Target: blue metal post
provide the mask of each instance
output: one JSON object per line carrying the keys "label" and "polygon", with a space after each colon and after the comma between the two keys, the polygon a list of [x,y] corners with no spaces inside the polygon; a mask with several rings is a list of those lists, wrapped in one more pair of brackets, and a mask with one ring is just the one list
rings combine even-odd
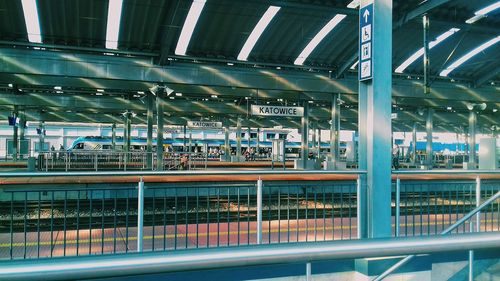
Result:
{"label": "blue metal post", "polygon": [[428,169],[432,169],[433,167],[433,150],[432,146],[433,136],[433,109],[429,108],[427,109],[426,128],[426,136],[427,140],[426,145],[426,152],[427,156],[426,163],[428,167]]}
{"label": "blue metal post", "polygon": [[[366,183],[367,193],[367,231],[370,238],[391,236],[391,178],[391,101],[392,79],[392,0],[361,0],[361,9],[373,4],[373,24],[371,38],[371,47],[372,79],[359,82],[359,98],[360,104],[359,113],[360,147],[359,151],[360,157],[360,169],[366,167],[367,173]],[[360,17],[360,24],[366,15],[363,13]]]}
{"label": "blue metal post", "polygon": [[138,201],[137,222],[137,251],[142,253],[143,249],[143,233],[144,211],[144,183],[142,177],[141,177],[140,181],[138,184]]}
{"label": "blue metal post", "polygon": [[309,131],[308,124],[309,120],[308,113],[308,101],[305,101],[303,105],[304,109],[304,114],[301,120],[301,154],[302,168],[305,169],[307,168],[307,162],[309,153],[308,144]]}

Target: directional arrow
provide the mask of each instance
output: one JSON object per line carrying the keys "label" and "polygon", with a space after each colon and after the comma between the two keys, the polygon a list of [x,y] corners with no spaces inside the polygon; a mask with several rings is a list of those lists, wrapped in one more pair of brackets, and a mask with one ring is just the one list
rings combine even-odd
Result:
{"label": "directional arrow", "polygon": [[363,14],[363,16],[366,24],[368,22],[368,18],[370,14],[371,13],[367,10],[369,9],[366,9]]}

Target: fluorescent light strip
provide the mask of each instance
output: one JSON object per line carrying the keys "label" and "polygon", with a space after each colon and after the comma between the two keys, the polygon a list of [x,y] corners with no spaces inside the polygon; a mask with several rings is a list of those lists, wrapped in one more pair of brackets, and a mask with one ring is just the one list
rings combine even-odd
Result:
{"label": "fluorescent light strip", "polygon": [[439,75],[444,77],[446,76],[455,69],[467,61],[474,56],[486,49],[494,45],[500,41],[500,35],[484,43],[471,51],[457,60],[445,69],[445,70],[441,71]]}
{"label": "fluorescent light strip", "polygon": [[118,42],[120,26],[120,21],[122,12],[122,8],[123,0],[109,0],[108,9],[107,25],[106,34],[106,49],[118,49]]}
{"label": "fluorescent light strip", "polygon": [[36,0],[22,0],[22,5],[25,21],[28,37],[29,42],[36,43],[42,43],[39,19]]}
{"label": "fluorescent light strip", "polygon": [[485,17],[486,17],[487,14],[495,10],[500,8],[500,1],[498,1],[482,9],[475,12],[473,17],[467,20],[466,19],[466,23],[471,24]]}
{"label": "fluorescent light strip", "polygon": [[[404,70],[410,65],[422,56],[423,56],[424,52],[424,48],[422,47],[399,66],[396,68],[395,72],[398,73],[403,73]],[[432,48],[440,43],[460,30],[461,29],[455,28],[451,28],[451,29],[447,31],[440,35],[434,40],[429,43],[429,49],[433,49]]]}
{"label": "fluorescent light strip", "polygon": [[200,16],[204,6],[207,0],[193,0],[192,4],[189,11],[182,29],[175,51],[175,55],[186,55],[187,48],[198,20]]}
{"label": "fluorescent light strip", "polygon": [[237,58],[239,60],[246,61],[250,53],[261,35],[266,28],[280,9],[281,7],[274,6],[270,6],[266,11],[257,24],[250,35],[247,39],[244,45]]}
{"label": "fluorescent light strip", "polygon": [[357,60],[350,68],[350,70],[354,70],[358,64],[359,62],[359,60]]}
{"label": "fluorescent light strip", "polygon": [[300,54],[296,59],[294,62],[295,65],[303,65],[304,62],[307,58],[322,40],[347,16],[342,14],[337,14],[323,27],[309,43]]}
{"label": "fluorescent light strip", "polygon": [[350,2],[347,6],[349,8],[355,8],[359,7],[360,3],[360,0],[354,0]]}

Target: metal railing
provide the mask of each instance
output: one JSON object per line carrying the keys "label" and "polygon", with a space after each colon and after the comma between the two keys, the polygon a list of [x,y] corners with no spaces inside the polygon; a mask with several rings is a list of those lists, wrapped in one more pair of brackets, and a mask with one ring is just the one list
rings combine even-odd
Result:
{"label": "metal railing", "polygon": [[262,245],[251,247],[233,247],[199,250],[195,249],[167,254],[161,253],[144,253],[133,255],[118,255],[64,258],[55,260],[17,261],[12,261],[0,263],[0,280],[30,280],[39,279],[42,275],[44,280],[89,279],[113,277],[115,278],[148,274],[162,274],[170,272],[178,272],[221,269],[232,267],[243,267],[276,264],[306,263],[327,260],[364,258],[386,256],[393,256],[409,254],[426,254],[461,251],[465,248],[475,250],[500,248],[500,235],[492,233],[450,235],[442,237],[437,236],[417,238],[385,238],[317,243],[295,243],[276,245]]}
{"label": "metal railing", "polygon": [[[133,151],[129,152],[121,151],[90,150],[84,151],[61,151],[41,152],[38,156],[38,170],[47,172],[50,171],[86,171],[91,170],[95,171],[110,170],[155,170],[157,163],[157,157],[156,153],[150,153],[143,151]],[[165,152],[163,161],[164,165],[164,170],[183,170],[206,169],[208,159],[207,154],[203,153],[187,152]]]}
{"label": "metal railing", "polygon": [[[137,251],[157,251],[213,247],[352,239],[358,237],[357,203],[359,190],[357,178],[363,171],[338,172],[334,174],[350,178],[337,181],[323,181],[320,176],[333,174],[328,171],[299,172],[295,171],[281,171],[278,176],[289,175],[309,176],[309,180],[290,181],[241,179],[230,183],[227,178],[257,174],[263,178],[277,175],[271,171],[185,171],[181,172],[111,172],[89,173],[85,172],[51,173],[3,173],[2,177],[14,177],[19,176],[43,178],[70,175],[80,178],[94,176],[122,178],[126,176],[137,176],[138,181],[134,184],[113,184],[103,187],[103,183],[82,185],[80,180],[77,184],[55,186],[51,184],[39,185],[4,186],[3,195],[0,229],[0,258],[19,259],[61,256],[88,255]],[[181,182],[188,179],[193,175],[226,178],[223,182]],[[166,184],[149,181],[148,176],[157,176],[161,178],[182,177],[178,182]]]}

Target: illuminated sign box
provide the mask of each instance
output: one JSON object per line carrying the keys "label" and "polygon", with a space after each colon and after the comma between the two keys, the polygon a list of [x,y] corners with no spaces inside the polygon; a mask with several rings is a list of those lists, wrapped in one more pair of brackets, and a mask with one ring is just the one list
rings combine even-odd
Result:
{"label": "illuminated sign box", "polygon": [[296,117],[300,117],[304,116],[304,108],[302,107],[294,107],[280,106],[258,105],[252,105],[251,108],[252,115],[263,116],[277,116]]}

